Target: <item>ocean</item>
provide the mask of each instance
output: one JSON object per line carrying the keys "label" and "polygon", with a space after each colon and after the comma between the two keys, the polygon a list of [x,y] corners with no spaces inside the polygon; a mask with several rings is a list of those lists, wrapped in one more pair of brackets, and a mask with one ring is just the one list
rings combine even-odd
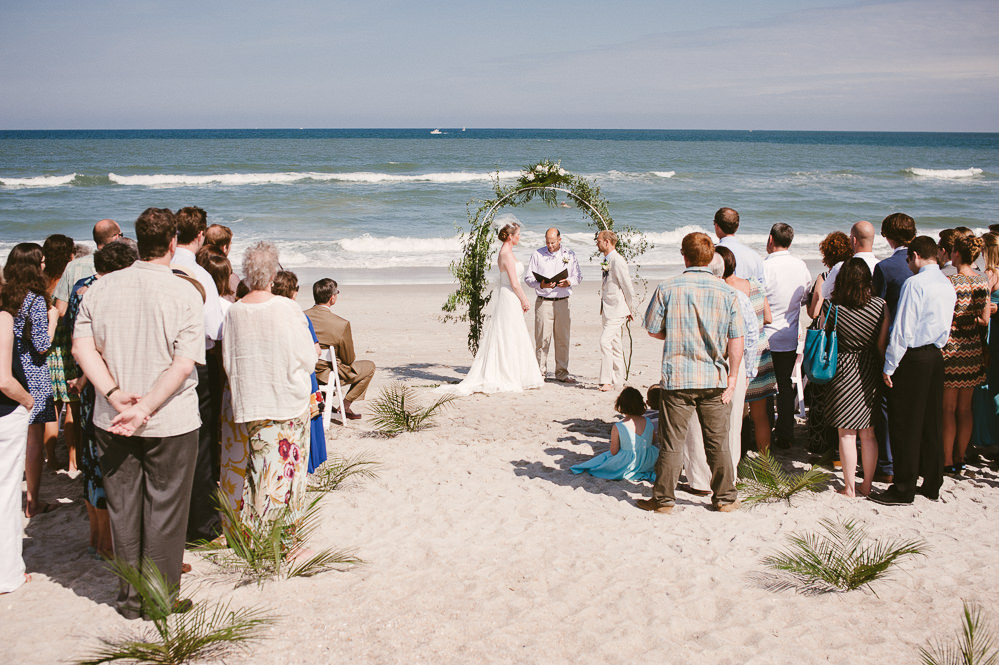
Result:
{"label": "ocean", "polygon": [[[235,234],[231,257],[238,272],[242,248],[261,239],[276,242],[285,269],[320,269],[344,284],[451,283],[448,266],[460,253],[458,229],[467,226],[467,205],[492,197],[492,177],[507,185],[528,165],[548,158],[599,186],[615,222],[639,228],[655,246],[639,260],[645,277],[674,272],[681,263],[679,240],[691,230],[712,231],[712,215],[721,205],[738,209],[742,218],[741,239],[764,254],[768,230],[775,221],[791,224],[797,233],[791,251],[807,260],[818,260],[818,242],[831,230],[848,231],[853,222],[864,218],[878,226],[886,215],[900,210],[914,216],[921,234],[963,224],[981,231],[999,220],[999,134],[944,133],[501,129],[429,128],[425,129],[255,130],[0,131],[0,258],[18,241],[42,241],[48,234],[63,233],[87,243],[95,220],[115,218],[130,236],[136,216],[147,207],[201,206],[213,222],[229,226]],[[500,211],[515,214],[525,226],[518,253],[525,261],[551,225],[560,228],[565,244],[585,258],[594,254],[593,229],[578,208],[550,208],[540,201]],[[596,276],[597,261],[584,261],[584,275]],[[888,245],[879,237],[874,252],[887,256]]]}

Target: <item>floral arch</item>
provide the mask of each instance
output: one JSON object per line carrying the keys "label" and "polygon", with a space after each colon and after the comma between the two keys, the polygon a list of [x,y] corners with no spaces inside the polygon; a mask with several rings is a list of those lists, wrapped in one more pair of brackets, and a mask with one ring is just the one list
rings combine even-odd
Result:
{"label": "floral arch", "polygon": [[[459,231],[463,249],[463,256],[450,264],[450,270],[459,285],[443,306],[444,321],[465,321],[469,322],[468,347],[473,355],[477,352],[484,321],[484,310],[491,297],[488,292],[490,264],[496,251],[492,219],[500,208],[521,206],[539,198],[550,207],[557,207],[559,193],[569,197],[590,217],[589,225],[598,230],[614,230],[614,222],[609,213],[606,200],[600,195],[600,188],[582,177],[569,173],[557,162],[543,160],[524,169],[517,181],[506,187],[500,187],[498,173],[493,182],[495,198],[487,200],[472,200],[468,204],[469,231]],[[642,233],[633,227],[623,226],[618,231],[617,249],[630,263],[651,247]],[[470,208],[476,203],[480,204],[474,211]]]}

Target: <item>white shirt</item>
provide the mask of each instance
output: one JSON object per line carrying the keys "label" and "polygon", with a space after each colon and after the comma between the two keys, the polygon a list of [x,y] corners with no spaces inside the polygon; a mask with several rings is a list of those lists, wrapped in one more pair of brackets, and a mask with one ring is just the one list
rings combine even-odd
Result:
{"label": "white shirt", "polygon": [[[546,246],[539,249],[532,254],[527,271],[525,273],[524,280],[527,285],[535,289],[538,296],[545,298],[561,298],[570,296],[573,292],[571,287],[582,282],[582,273],[576,257],[573,251],[563,246],[552,254]],[[567,268],[569,287],[539,288],[540,282],[534,277],[534,271],[546,277],[554,276]]]}
{"label": "white shirt", "polygon": [[[836,278],[842,266],[843,262],[839,262],[830,270],[822,285],[822,297],[827,300],[831,298]],[[873,277],[874,268],[879,261],[872,252],[859,252],[854,254],[853,258],[859,258],[863,259],[870,269]]]}
{"label": "white shirt", "polygon": [[206,342],[206,349],[212,348],[215,341],[222,339],[222,331],[223,313],[217,288],[210,274],[196,262],[195,254],[186,248],[178,247],[171,263],[181,267],[200,282],[205,290],[206,297],[204,305],[204,319]]}
{"label": "white shirt", "polygon": [[791,255],[788,250],[779,250],[768,255],[764,261],[765,286],[772,317],[772,323],[765,325],[771,351],[777,352],[796,351],[798,343],[800,311],[806,300],[808,291],[811,285],[811,275],[804,261]]}
{"label": "white shirt", "polygon": [[738,240],[732,234],[719,240],[718,244],[731,250],[736,260],[735,276],[745,279],[755,278],[763,285],[765,278],[763,261],[759,254]]}
{"label": "white shirt", "polygon": [[889,376],[893,375],[906,350],[932,344],[938,348],[944,348],[949,338],[956,301],[956,292],[951,282],[942,274],[938,265],[929,264],[903,283],[896,314],[887,346],[883,372]]}

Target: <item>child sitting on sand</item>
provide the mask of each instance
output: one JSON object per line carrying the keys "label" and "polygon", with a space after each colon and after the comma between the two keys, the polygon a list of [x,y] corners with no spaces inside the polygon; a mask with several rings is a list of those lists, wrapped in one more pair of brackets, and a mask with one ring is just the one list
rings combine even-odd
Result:
{"label": "child sitting on sand", "polygon": [[648,408],[645,414],[653,428],[653,436],[652,443],[658,448],[660,447],[659,424],[659,408],[662,395],[662,388],[660,384],[655,384],[648,387],[646,395],[646,401]]}
{"label": "child sitting on sand", "polygon": [[586,471],[596,477],[607,479],[654,480],[654,466],[658,456],[658,450],[652,443],[654,428],[644,415],[645,403],[640,392],[633,387],[625,387],[617,399],[615,409],[625,416],[624,420],[614,424],[611,433],[610,450],[570,468],[575,475]]}

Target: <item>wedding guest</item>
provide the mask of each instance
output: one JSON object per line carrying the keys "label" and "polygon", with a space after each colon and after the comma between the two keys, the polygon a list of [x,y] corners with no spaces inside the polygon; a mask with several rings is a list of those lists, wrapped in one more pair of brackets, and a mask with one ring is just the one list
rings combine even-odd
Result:
{"label": "wedding guest", "polygon": [[200,420],[198,451],[187,528],[188,542],[210,541],[222,533],[215,498],[220,474],[219,461],[219,436],[222,386],[217,344],[221,337],[223,311],[218,289],[212,276],[196,262],[196,253],[203,247],[208,215],[199,207],[192,206],[179,209],[175,215],[177,226],[177,246],[171,267],[181,269],[200,284],[204,292],[203,314],[205,334],[206,363],[196,365],[198,405]]}
{"label": "wedding guest", "polygon": [[[305,314],[312,323],[320,348],[334,348],[337,364],[336,370],[342,385],[350,386],[344,398],[344,415],[349,419],[358,419],[362,416],[352,411],[351,406],[355,401],[363,400],[376,368],[372,361],[357,358],[351,330],[350,322],[331,311],[338,299],[339,291],[337,283],[328,277],[314,283],[313,288],[314,306],[306,310]],[[329,383],[329,373],[334,370],[326,360],[319,360],[315,365],[315,370],[318,380],[323,383]]]}
{"label": "wedding guest", "polygon": [[[881,234],[887,241],[893,252],[891,256],[877,263],[872,278],[872,286],[873,294],[884,299],[887,303],[892,322],[894,319],[903,283],[913,275],[908,263],[908,246],[916,235],[916,226],[912,217],[904,213],[893,213],[884,218],[881,227]],[[875,431],[879,446],[878,472],[874,481],[892,483],[893,477],[892,448],[890,444],[890,429],[888,421],[888,404],[891,388],[886,385],[883,389],[881,418],[876,418]]]}
{"label": "wedding guest", "polygon": [[[310,375],[311,390],[310,405],[310,444],[307,473],[311,474],[327,460],[326,440],[323,425],[322,411],[317,402],[317,396],[319,388],[316,372],[312,371]],[[299,292],[299,284],[297,276],[292,272],[281,270],[276,275],[271,290],[273,294],[288,298],[295,302]],[[306,316],[309,330],[314,345],[317,362],[322,351],[311,320]]]}
{"label": "wedding guest", "polygon": [[304,513],[310,430],[309,422],[310,374],[315,364],[316,353],[304,313],[293,301],[273,294],[270,289],[279,269],[277,248],[271,243],[258,242],[247,249],[244,255],[243,270],[250,292],[231,306],[225,320],[225,339],[223,345],[223,364],[231,386],[234,422],[245,424],[247,432],[246,481],[243,485],[241,519],[248,524],[277,518],[287,508],[295,521]]}
{"label": "wedding guest", "polygon": [[[582,273],[573,250],[563,247],[559,230],[553,227],[546,231],[546,245],[532,254],[524,279],[526,284],[536,290],[535,311],[535,341],[538,364],[543,375],[547,374],[548,353],[554,335],[555,359],[555,380],[571,384],[577,381],[569,373],[568,366],[569,358],[571,317],[569,301],[573,287],[582,282]],[[559,275],[564,269],[568,276],[558,281],[539,281],[536,276],[553,277]]]}
{"label": "wedding guest", "polygon": [[[819,321],[827,321],[827,330],[835,326],[838,340],[836,370],[833,379],[827,384],[823,399],[829,425],[838,429],[839,451],[845,486],[839,493],[849,497],[869,495],[876,468],[878,449],[873,427],[874,414],[880,405],[880,384],[879,370],[887,342],[889,328],[887,308],[884,300],[872,295],[871,272],[863,258],[854,257],[842,263],[830,299],[825,302],[819,315]],[[864,480],[858,491],[855,481],[858,437],[860,441]]]}
{"label": "wedding guest", "polygon": [[[854,252],[855,257],[863,259],[873,274],[874,269],[878,261],[873,252],[873,247],[875,234],[875,230],[872,224],[867,221],[862,220],[855,223],[851,228],[850,239]],[[830,294],[831,290],[832,285],[830,285]]]}
{"label": "wedding guest", "polygon": [[959,232],[955,229],[950,228],[939,231],[938,238],[938,254],[937,259],[941,269],[941,273],[948,278],[957,273],[957,268],[953,265],[951,257],[953,252],[955,239],[959,236]]}
{"label": "wedding guest", "polygon": [[777,415],[774,444],[779,448],[790,448],[793,443],[796,392],[791,377],[796,360],[799,334],[799,320],[801,309],[807,302],[807,293],[811,283],[811,276],[804,261],[791,255],[789,250],[794,236],[794,229],[788,224],[778,223],[773,225],[767,243],[768,255],[764,261],[765,284],[773,321],[767,328],[777,384]]}
{"label": "wedding guest", "polygon": [[[884,492],[870,495],[871,500],[886,505],[912,504],[916,492],[934,501],[938,498],[943,476],[943,457],[941,424],[943,383],[943,358],[941,352],[949,337],[956,299],[953,285],[939,272],[936,243],[929,236],[918,236],[908,245],[907,258],[914,275],[903,283],[884,361],[883,382],[891,389],[888,399],[889,428],[894,468],[893,484]],[[918,475],[923,475],[923,484],[917,488]]]}
{"label": "wedding guest", "polygon": [[[187,520],[198,447],[199,420],[195,365],[205,363],[205,338],[203,304],[195,288],[173,274],[170,264],[177,247],[177,223],[171,210],[149,208],[134,222],[140,260],[129,267],[106,275],[91,285],[81,303],[74,330],[73,354],[97,394],[93,418],[116,558],[136,568],[145,562],[156,566],[173,589],[178,587],[182,568]],[[116,609],[127,618],[148,617],[152,608],[143,607],[141,596],[129,584],[121,583]],[[175,600],[174,610],[190,609],[190,601]]]}
{"label": "wedding guest", "polygon": [[631,387],[625,387],[615,402],[615,410],[623,415],[625,419],[613,424],[611,431],[610,449],[582,463],[572,466],[570,470],[574,474],[588,473],[599,478],[614,480],[654,480],[654,466],[659,453],[653,442],[653,426],[649,419],[644,416],[645,404],[639,391]]}
{"label": "wedding guest", "polygon": [[236,300],[232,282],[233,273],[231,264],[227,256],[209,245],[205,245],[198,252],[196,256],[197,263],[208,272],[216,285],[221,300],[220,304],[224,315],[228,310],[228,306]]}
{"label": "wedding guest", "polygon": [[984,246],[982,238],[959,235],[955,240],[950,257],[956,272],[949,277],[956,294],[956,303],[949,338],[943,349],[943,398],[942,425],[944,473],[959,475],[964,468],[964,457],[973,429],[972,401],[974,389],[985,381],[985,359],[982,333],[989,322],[991,311],[989,278],[975,271],[974,264]]}
{"label": "wedding guest", "polygon": [[819,250],[822,257],[822,263],[828,269],[817,276],[811,289],[811,294],[807,310],[808,317],[814,319],[822,309],[823,302],[830,297],[835,280],[840,268],[844,262],[853,256],[854,251],[850,239],[844,232],[834,231],[826,236],[819,244]]}
{"label": "wedding guest", "polygon": [[[742,451],[742,426],[747,382],[756,372],[757,350],[760,333],[757,316],[747,293],[738,287],[749,288],[749,282],[730,274],[734,278],[736,286],[726,282],[736,293],[745,329],[742,364],[737,368],[737,379],[731,401],[728,449],[731,456],[732,468],[737,471]],[[684,466],[690,492],[696,495],[705,496],[710,495],[710,469],[706,459],[702,433],[696,414],[691,417],[684,444]],[[727,263],[720,250],[730,257],[734,268],[735,258],[731,251],[720,246],[715,248],[715,254],[709,266],[715,277],[725,280]]]}
{"label": "wedding guest", "polygon": [[989,280],[991,312],[987,338],[988,360],[986,371],[987,399],[981,400],[973,399],[973,416],[974,420],[973,445],[977,447],[991,447],[999,444],[999,390],[999,234],[990,231],[982,236],[984,243],[983,253],[984,259],[984,274]]}
{"label": "wedding guest", "polygon": [[[53,303],[57,309],[60,317],[65,315],[70,297],[74,286],[81,279],[94,275],[96,271],[94,254],[87,254],[69,261],[53,292]],[[103,219],[96,223],[92,231],[92,236],[98,250],[107,244],[122,237],[121,229],[115,221],[110,219]]]}
{"label": "wedding guest", "polygon": [[[78,460],[85,488],[85,503],[90,527],[88,553],[96,559],[110,559],[113,555],[113,549],[106,495],[99,459],[100,455],[95,435],[93,418],[96,395],[93,388],[74,361],[74,378],[80,387],[80,421],[81,433]],[[73,287],[64,319],[67,331],[72,337],[82,298],[91,285],[103,275],[129,267],[139,258],[137,248],[128,242],[119,240],[105,244],[94,255],[95,274],[80,279]]]}
{"label": "wedding guest", "polygon": [[634,298],[631,278],[626,261],[616,250],[618,240],[617,233],[604,229],[597,234],[596,243],[598,251],[605,256],[601,264],[602,274],[600,307],[602,330],[600,339],[601,361],[599,378],[600,390],[605,392],[611,390],[613,385],[625,381],[624,353],[621,338],[624,324],[633,319],[632,303]]}
{"label": "wedding guest", "polygon": [[[838,230],[827,235],[819,244],[819,248],[823,263],[827,270],[819,275],[814,282],[806,311],[814,327],[824,305],[831,296],[833,286],[840,268],[853,254],[853,246],[848,236]],[[831,424],[828,411],[830,405],[827,399],[828,385],[820,385],[812,382],[806,387],[809,406],[807,418],[807,429],[809,441],[809,450],[815,454],[824,455],[836,448],[838,444],[837,428]]]}
{"label": "wedding guest", "polygon": [[35,243],[19,243],[11,249],[3,271],[5,283],[0,294],[0,308],[14,317],[14,348],[27,380],[29,390],[34,400],[34,406],[29,416],[24,473],[27,491],[26,518],[49,512],[58,507],[57,503],[42,503],[40,496],[41,477],[45,459],[44,432],[45,424],[56,420],[51,379],[46,358],[55,328],[57,313],[49,304],[46,279],[43,273],[44,257],[42,247]]}
{"label": "wedding guest", "polygon": [[34,400],[28,389],[27,380],[20,362],[14,351],[14,319],[9,311],[0,310],[0,594],[13,592],[30,579],[22,557],[23,530],[23,518],[21,514],[21,480],[24,467],[29,415],[34,406]]}
{"label": "wedding guest", "polygon": [[763,260],[758,253],[745,245],[735,237],[740,225],[739,213],[731,208],[723,207],[716,212],[714,218],[714,231],[719,240],[718,245],[725,247],[734,254],[736,262],[736,275],[743,279],[756,279],[762,286],[765,280]]}
{"label": "wedding guest", "polygon": [[[228,257],[230,252],[233,233],[229,227],[218,224],[210,224],[205,233],[205,246],[215,249],[224,256]],[[229,291],[235,292],[240,281],[234,270],[230,277]]]}
{"label": "wedding guest", "polygon": [[683,238],[681,249],[686,268],[684,272],[660,283],[647,308],[643,325],[651,337],[664,341],[662,363],[662,395],[659,426],[662,444],[655,468],[656,478],[652,499],[637,501],[638,508],[661,513],[670,513],[675,505],[675,490],[683,463],[683,445],[692,412],[696,412],[704,437],[705,454],[711,471],[712,506],[717,510],[728,513],[739,506],[728,440],[731,400],[739,379],[737,370],[742,360],[745,330],[736,292],[713,276],[707,267],[714,255],[713,243],[705,233],[690,233]]}
{"label": "wedding guest", "polygon": [[[64,438],[68,453],[67,468],[71,479],[77,476],[77,443],[79,439],[79,402],[78,387],[67,380],[67,369],[74,370],[70,352],[71,340],[60,318],[56,318],[54,329],[50,331],[52,341],[46,359],[52,384],[55,419],[44,424],[43,442],[48,468],[54,472],[61,467],[54,454],[58,438],[60,413],[64,413]],[[52,297],[67,267],[73,261],[74,241],[64,234],[54,234],[47,237],[43,244],[44,272],[48,287],[48,295]]]}

